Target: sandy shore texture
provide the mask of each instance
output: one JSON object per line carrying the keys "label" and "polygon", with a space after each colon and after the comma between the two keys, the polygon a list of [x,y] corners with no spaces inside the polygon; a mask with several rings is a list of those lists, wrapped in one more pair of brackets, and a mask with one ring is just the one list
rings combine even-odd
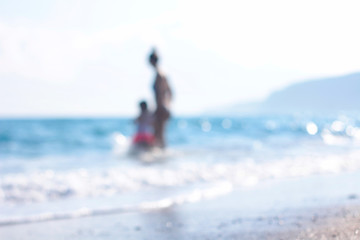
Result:
{"label": "sandy shore texture", "polygon": [[[109,212],[88,217],[76,218],[0,226],[0,240],[34,239],[38,240],[83,239],[89,240],[98,239],[125,239],[129,240],[176,239],[242,239],[285,239],[360,239],[360,198],[358,185],[360,174],[356,172],[343,174],[291,179],[258,185],[247,189],[238,189],[228,194],[209,199],[178,205],[172,205],[166,208],[148,211]],[[43,212],[49,211],[45,206]]]}
{"label": "sandy shore texture", "polygon": [[251,216],[243,217],[236,209],[219,206],[219,199],[215,201],[210,201],[206,204],[195,204],[168,208],[160,211],[117,214],[62,220],[5,226],[0,227],[0,239],[88,239],[230,239],[332,239],[360,239],[360,199],[355,195],[349,197],[340,205],[313,208],[295,209],[289,209],[278,212],[273,212],[258,216]]}

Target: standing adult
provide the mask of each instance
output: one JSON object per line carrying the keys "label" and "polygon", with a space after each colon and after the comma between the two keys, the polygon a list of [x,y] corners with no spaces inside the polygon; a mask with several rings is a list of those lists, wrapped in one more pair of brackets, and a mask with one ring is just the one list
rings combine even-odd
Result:
{"label": "standing adult", "polygon": [[165,131],[166,123],[170,117],[170,113],[169,109],[172,96],[172,92],[170,88],[167,80],[164,74],[159,70],[158,63],[159,58],[154,48],[149,57],[149,61],[154,69],[156,74],[154,83],[153,88],[155,96],[156,108],[154,115],[154,129],[155,145],[163,148],[166,146],[165,139]]}

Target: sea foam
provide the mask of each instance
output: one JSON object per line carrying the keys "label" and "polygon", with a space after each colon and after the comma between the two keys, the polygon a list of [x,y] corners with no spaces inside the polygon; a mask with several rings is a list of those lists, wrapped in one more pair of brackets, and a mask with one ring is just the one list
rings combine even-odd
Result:
{"label": "sea foam", "polygon": [[194,186],[205,183],[210,184],[221,181],[229,182],[235,187],[248,187],[272,179],[280,179],[296,177],[303,177],[320,174],[334,174],[342,172],[352,171],[360,169],[360,151],[354,151],[340,154],[287,156],[271,161],[264,161],[258,162],[249,158],[233,162],[209,162],[179,161],[175,164],[147,165],[133,165],[121,166],[99,170],[91,169],[79,169],[68,171],[62,171],[48,170],[28,173],[8,174],[0,177],[0,202],[5,203],[18,204],[30,202],[39,202],[75,198],[84,198],[102,196],[111,196],[123,193],[151,189],[174,188],[186,186]]}

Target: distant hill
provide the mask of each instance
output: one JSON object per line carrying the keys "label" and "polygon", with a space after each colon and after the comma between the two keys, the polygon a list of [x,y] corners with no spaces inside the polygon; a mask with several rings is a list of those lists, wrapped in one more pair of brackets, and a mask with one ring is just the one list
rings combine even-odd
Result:
{"label": "distant hill", "polygon": [[275,92],[268,97],[265,101],[260,104],[259,109],[261,111],[287,111],[285,112],[294,111],[326,112],[349,111],[360,110],[360,72],[348,75],[314,80],[294,84],[282,90]]}
{"label": "distant hill", "polygon": [[261,102],[242,103],[220,109],[211,112],[216,115],[237,115],[259,113],[280,113],[307,112],[330,113],[335,113],[341,111],[360,111],[360,73],[349,74],[349,75],[305,81],[291,85],[283,89],[270,94],[268,98]]}

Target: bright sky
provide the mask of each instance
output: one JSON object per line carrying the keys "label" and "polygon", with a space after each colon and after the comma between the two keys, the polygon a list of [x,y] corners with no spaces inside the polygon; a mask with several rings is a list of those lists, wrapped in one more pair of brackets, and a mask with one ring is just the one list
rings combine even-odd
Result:
{"label": "bright sky", "polygon": [[303,0],[299,1],[279,0],[224,1],[168,0],[147,1],[89,0],[54,1],[46,0],[2,0],[0,4],[0,116],[103,116],[134,115],[138,112],[137,103],[143,98],[153,103],[152,87],[154,75],[147,61],[148,54],[153,46],[157,47],[161,58],[160,67],[167,76],[175,94],[172,108],[175,115],[198,114],[204,111],[238,103],[264,99],[273,91],[302,80],[352,73],[360,70],[360,20],[360,1]]}

